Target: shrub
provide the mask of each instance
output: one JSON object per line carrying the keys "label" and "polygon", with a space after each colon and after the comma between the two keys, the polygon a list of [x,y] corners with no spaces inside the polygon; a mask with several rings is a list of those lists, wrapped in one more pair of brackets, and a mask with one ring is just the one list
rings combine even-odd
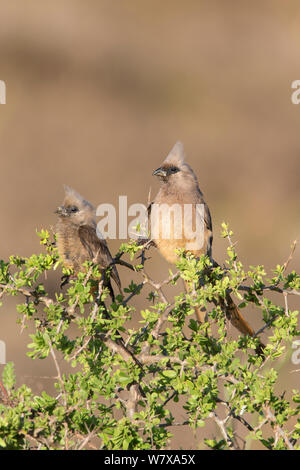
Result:
{"label": "shrub", "polygon": [[[172,443],[172,431],[175,426],[204,427],[212,419],[216,425],[216,437],[198,442],[197,447],[219,449],[237,449],[243,447],[235,430],[236,421],[246,430],[248,442],[256,440],[266,449],[291,449],[299,447],[300,430],[299,411],[300,391],[291,391],[289,400],[276,392],[279,376],[275,366],[277,358],[285,358],[293,340],[297,335],[297,311],[291,311],[288,304],[289,295],[300,295],[300,277],[294,271],[287,273],[290,258],[284,265],[278,265],[269,279],[263,266],[244,268],[238,258],[227,226],[223,224],[223,236],[229,240],[228,254],[224,267],[212,267],[208,258],[195,259],[189,254],[180,253],[177,270],[161,283],[154,282],[146,273],[144,248],[133,241],[122,245],[114,261],[136,271],[140,277],[140,284],[132,282],[124,289],[124,296],[119,295],[113,303],[101,280],[97,285],[97,295],[93,294],[94,278],[101,276],[96,265],[87,262],[82,272],[71,279],[68,288],[49,297],[41,280],[45,272],[56,269],[60,263],[56,248],[47,231],[38,233],[45,252],[25,259],[14,255],[0,265],[0,297],[18,296],[19,321],[23,328],[27,322],[34,323],[35,331],[31,336],[28,355],[34,360],[52,357],[56,370],[55,385],[56,393],[52,396],[44,391],[38,395],[25,384],[16,388],[13,363],[8,363],[4,369],[0,392],[0,446],[5,449],[164,449]],[[262,324],[257,336],[232,339],[228,333],[227,320],[218,302],[227,292],[238,298],[240,310],[252,304]],[[181,277],[194,287],[189,293],[183,292],[168,300],[163,291],[167,284],[176,284]],[[137,314],[131,304],[131,300],[142,293],[146,285],[152,288],[144,308]],[[193,319],[195,306],[207,309],[208,321],[201,325]],[[258,337],[262,333],[268,336],[263,356],[255,353]],[[127,327],[134,313],[137,328]],[[62,371],[64,361],[70,365],[71,374]],[[271,293],[279,294],[276,303],[267,296]],[[173,409],[183,419],[179,421],[173,417]],[[128,262],[123,262],[123,257],[129,257]]]}

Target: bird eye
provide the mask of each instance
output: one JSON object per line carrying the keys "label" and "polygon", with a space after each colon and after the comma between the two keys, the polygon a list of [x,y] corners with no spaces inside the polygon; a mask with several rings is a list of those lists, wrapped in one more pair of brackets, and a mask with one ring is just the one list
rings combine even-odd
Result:
{"label": "bird eye", "polygon": [[70,206],[69,209],[69,211],[73,213],[78,212],[79,208],[78,210],[78,207],[74,206]]}
{"label": "bird eye", "polygon": [[174,174],[178,172],[179,170],[179,168],[178,168],[174,166],[169,169],[170,173]]}

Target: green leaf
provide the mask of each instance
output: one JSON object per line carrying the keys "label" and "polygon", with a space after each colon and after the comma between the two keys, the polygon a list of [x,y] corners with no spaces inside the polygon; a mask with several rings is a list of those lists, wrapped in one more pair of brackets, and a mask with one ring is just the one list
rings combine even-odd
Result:
{"label": "green leaf", "polygon": [[5,366],[3,370],[2,375],[3,384],[7,391],[10,392],[13,388],[14,387],[16,382],[16,378],[14,368],[14,363],[12,362],[8,362]]}
{"label": "green leaf", "polygon": [[177,376],[177,372],[173,370],[165,370],[161,372],[164,377],[171,378],[175,378]]}

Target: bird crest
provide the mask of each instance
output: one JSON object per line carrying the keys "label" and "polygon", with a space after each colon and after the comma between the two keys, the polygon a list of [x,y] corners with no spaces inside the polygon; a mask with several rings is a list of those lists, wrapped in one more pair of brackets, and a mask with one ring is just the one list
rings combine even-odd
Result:
{"label": "bird crest", "polygon": [[181,166],[184,162],[185,155],[184,152],[184,148],[182,142],[178,141],[173,147],[164,161],[164,163],[171,164],[177,166]]}
{"label": "bird crest", "polygon": [[81,209],[88,209],[92,212],[94,212],[94,207],[90,202],[85,200],[81,195],[72,188],[66,185],[64,185],[65,194],[64,205],[65,206],[69,206],[73,205],[77,206]]}

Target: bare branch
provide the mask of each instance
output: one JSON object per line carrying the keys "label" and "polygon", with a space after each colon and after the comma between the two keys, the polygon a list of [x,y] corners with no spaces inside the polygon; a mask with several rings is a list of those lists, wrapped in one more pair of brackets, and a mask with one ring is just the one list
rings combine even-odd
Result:
{"label": "bare branch", "polygon": [[270,406],[264,405],[263,410],[267,420],[271,423],[275,430],[275,433],[282,438],[289,450],[295,450],[294,446],[293,445],[289,439],[287,433],[281,428],[277,422],[275,415],[272,412]]}
{"label": "bare branch", "polygon": [[219,428],[223,437],[227,444],[229,448],[229,449],[234,450],[236,447],[232,439],[229,435],[226,429],[225,425],[227,418],[226,418],[223,420],[220,419],[215,412],[211,412],[209,415],[209,417],[213,419]]}
{"label": "bare branch", "polygon": [[284,268],[283,272],[285,272],[290,262],[292,261],[293,257],[297,244],[298,240],[294,240],[291,247],[291,251],[289,256],[285,263],[283,264]]}

